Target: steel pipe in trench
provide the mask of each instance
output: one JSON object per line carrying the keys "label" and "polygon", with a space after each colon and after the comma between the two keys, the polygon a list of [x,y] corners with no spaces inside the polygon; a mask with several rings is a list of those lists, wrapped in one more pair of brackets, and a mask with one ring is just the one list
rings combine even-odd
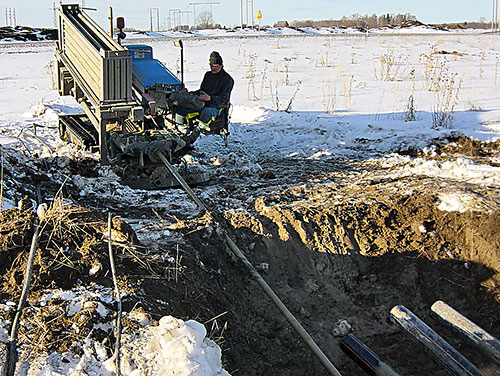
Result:
{"label": "steel pipe in trench", "polygon": [[491,357],[496,363],[500,365],[500,341],[470,320],[442,301],[436,301],[431,307],[431,312],[438,320],[458,333]]}
{"label": "steel pipe in trench", "polygon": [[[342,376],[341,374],[309,334],[295,317],[288,309],[278,296],[261,276],[220,224],[215,221],[216,225],[223,233],[229,247],[233,253],[243,264],[249,272],[252,277],[276,306],[280,311],[288,322],[314,354],[320,361],[325,368],[331,375]],[[155,154],[164,164],[167,169],[171,173],[193,201],[197,204],[199,208],[205,212],[209,212],[207,208],[167,159],[161,150],[157,150]]]}
{"label": "steel pipe in trench", "polygon": [[400,376],[386,363],[370,348],[353,334],[347,334],[340,342],[341,349],[366,371],[369,375],[386,376]]}
{"label": "steel pipe in trench", "polygon": [[443,365],[452,375],[461,376],[483,376],[481,372],[468,360],[447,342],[404,306],[399,305],[392,308],[390,312],[390,319],[396,324],[413,339],[423,347],[423,349],[431,355]]}

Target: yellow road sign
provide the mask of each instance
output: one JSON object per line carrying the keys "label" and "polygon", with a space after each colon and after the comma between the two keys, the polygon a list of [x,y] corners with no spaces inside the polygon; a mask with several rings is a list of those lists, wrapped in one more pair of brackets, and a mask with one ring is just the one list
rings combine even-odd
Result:
{"label": "yellow road sign", "polygon": [[262,14],[260,10],[259,10],[257,15],[257,19],[260,20],[262,19]]}

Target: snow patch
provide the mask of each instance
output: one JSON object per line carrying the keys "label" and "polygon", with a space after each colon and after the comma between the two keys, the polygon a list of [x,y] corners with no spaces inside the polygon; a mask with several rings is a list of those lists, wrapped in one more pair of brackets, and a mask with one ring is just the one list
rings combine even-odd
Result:
{"label": "snow patch", "polygon": [[442,211],[454,212],[455,211],[462,213],[470,209],[473,201],[473,197],[469,195],[463,194],[451,193],[446,194],[439,195],[439,203],[438,208]]}

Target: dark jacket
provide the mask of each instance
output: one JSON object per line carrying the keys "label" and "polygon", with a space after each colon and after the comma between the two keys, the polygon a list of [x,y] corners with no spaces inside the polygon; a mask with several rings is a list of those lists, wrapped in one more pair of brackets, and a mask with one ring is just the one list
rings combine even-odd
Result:
{"label": "dark jacket", "polygon": [[210,95],[211,99],[206,105],[209,106],[223,107],[227,106],[230,101],[230,95],[234,85],[234,81],[230,75],[222,68],[220,72],[214,75],[211,71],[206,72],[202,81],[200,88],[197,92],[198,95],[202,91]]}

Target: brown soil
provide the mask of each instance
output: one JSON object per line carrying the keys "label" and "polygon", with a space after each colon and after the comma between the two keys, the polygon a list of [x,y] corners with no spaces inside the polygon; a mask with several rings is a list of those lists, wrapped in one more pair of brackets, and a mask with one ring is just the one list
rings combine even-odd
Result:
{"label": "brown soil", "polygon": [[[214,213],[254,265],[269,264],[269,269],[261,274],[344,375],[360,375],[363,371],[339,349],[340,338],[333,335],[338,320],[345,319],[352,325],[352,331],[402,375],[446,375],[446,371],[388,321],[390,308],[400,304],[406,306],[453,345],[486,375],[497,375],[499,370],[488,358],[434,320],[430,314],[430,306],[437,300],[444,301],[498,338],[500,333],[500,190],[495,187],[478,186],[424,177],[390,177],[389,172],[374,162],[270,160],[260,162],[265,172],[260,177],[220,178],[204,189],[212,193],[209,201]],[[102,212],[109,210],[132,219],[148,220],[156,226],[152,231],[169,231],[170,236],[140,239],[143,245],[132,244],[134,233],[125,223],[116,233],[118,264],[121,284],[128,294],[124,300],[124,311],[140,307],[157,319],[168,314],[185,319],[196,319],[206,325],[210,336],[222,346],[224,367],[233,375],[324,375],[328,374],[241,265],[231,257],[210,216],[178,219],[167,213],[140,206],[123,208],[117,203],[101,200],[97,196],[81,198],[79,203],[97,210],[67,208],[70,221],[50,222],[42,237],[30,300],[34,307],[43,288],[85,286],[94,283],[111,286],[107,257],[106,218]],[[32,232],[32,213],[14,210],[4,212],[0,219],[1,301],[14,299],[18,296]],[[44,322],[51,330],[50,341],[46,340],[47,348],[60,351],[70,348],[74,339],[86,334],[93,324],[113,319],[98,317],[91,305],[77,317],[55,320],[61,302],[56,300],[44,308],[46,314],[25,313],[27,322]],[[456,145],[438,146],[451,158],[463,155],[476,159],[498,157],[498,145],[455,140]],[[466,193],[476,198],[474,208],[461,213],[438,210],[438,195],[450,191]],[[111,346],[114,337],[111,331],[91,334]],[[101,272],[92,278],[87,271],[98,261],[102,264]],[[61,247],[66,250],[73,269],[59,256]],[[81,323],[79,332],[69,330],[75,320]],[[244,204],[231,207],[231,199]],[[66,340],[59,333],[72,333]]]}
{"label": "brown soil", "polygon": [[[107,276],[109,269],[107,230],[107,217],[103,214],[93,210],[66,205],[56,199],[53,204],[45,213],[45,218],[40,222],[39,235],[30,284],[29,304],[24,313],[24,322],[20,330],[21,342],[33,347],[39,351],[67,351],[75,339],[90,334],[95,320],[81,320],[81,312],[74,317],[66,317],[62,300],[51,300],[48,305],[42,305],[37,301],[46,289],[61,289],[65,290],[97,283],[105,286],[110,284],[110,280]],[[11,209],[0,212],[0,298],[1,302],[18,301],[22,290],[27,261],[35,231],[35,213],[27,204],[21,209]],[[112,236],[114,246],[120,253],[120,269],[124,272],[132,257],[130,251],[138,241],[132,229],[118,218],[114,218]],[[15,311],[0,312],[0,318],[12,320]],[[98,265],[102,267],[90,276],[89,271]],[[122,280],[127,278],[125,272]],[[89,306],[87,313],[93,309]]]}

